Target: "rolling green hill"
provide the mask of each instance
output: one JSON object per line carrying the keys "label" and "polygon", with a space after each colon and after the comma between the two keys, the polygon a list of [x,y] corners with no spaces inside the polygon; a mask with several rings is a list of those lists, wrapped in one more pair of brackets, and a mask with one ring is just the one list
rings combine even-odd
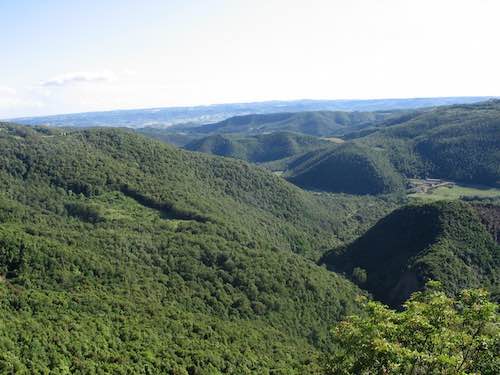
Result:
{"label": "rolling green hill", "polygon": [[404,178],[442,178],[464,183],[494,187],[500,187],[500,101],[493,100],[488,102],[470,105],[460,105],[395,114],[385,120],[367,127],[363,131],[345,135],[346,142],[329,150],[316,150],[266,163],[265,167],[274,171],[279,171],[292,182],[304,188],[331,191],[340,191],[358,194],[377,194],[401,190]]}
{"label": "rolling green hill", "polygon": [[169,373],[173,374],[260,373],[302,374],[315,371],[315,357],[325,348],[328,327],[346,314],[356,310],[355,296],[361,292],[350,282],[298,254],[316,259],[324,249],[352,239],[396,204],[390,201],[367,197],[311,195],[264,170],[239,161],[186,152],[123,130],[97,129],[71,132],[46,128],[32,128],[3,124],[0,129],[0,370],[7,373]]}
{"label": "rolling green hill", "polygon": [[397,170],[409,177],[429,177],[444,178],[469,183],[482,184],[492,186],[498,185],[500,181],[500,100],[492,100],[481,104],[461,105],[445,107],[439,107],[429,111],[418,112],[413,116],[403,116],[398,120],[392,119],[388,126],[381,125],[378,130],[358,140],[372,147],[385,151]]}
{"label": "rolling green hill", "polygon": [[[263,134],[288,131],[316,136],[342,136],[344,140],[366,145],[380,154],[384,154],[400,174],[408,178],[424,178],[428,177],[449,179],[454,181],[492,186],[500,186],[500,100],[491,100],[483,103],[456,105],[407,111],[379,112],[330,112],[326,111],[248,115],[233,117],[215,124],[167,129],[163,131],[169,136],[153,135],[158,138],[182,137],[184,139],[206,135],[233,133],[248,135]],[[275,157],[252,157],[246,149],[255,150],[260,142],[252,138],[242,142],[234,142],[235,136],[221,135],[193,141],[189,148],[250,160],[261,158],[260,162],[275,161]],[[296,165],[294,160],[284,160],[269,166],[273,169],[280,165],[288,168],[288,164]],[[293,153],[283,153],[283,159],[289,158]],[[278,143],[277,149],[282,150],[282,144]],[[310,153],[309,156],[316,158],[316,153]],[[278,150],[276,156],[282,156]],[[298,155],[301,148],[296,148]]]}
{"label": "rolling green hill", "polygon": [[213,135],[188,143],[184,148],[188,150],[201,152],[240,159],[258,163],[280,159],[320,148],[330,147],[332,142],[314,137],[294,133],[284,132],[273,133],[246,137],[231,135]]}
{"label": "rolling green hill", "polygon": [[143,135],[153,139],[157,139],[170,144],[182,147],[189,143],[199,139],[203,137],[202,135],[191,134],[187,134],[183,132],[175,132],[165,131],[165,129],[161,129],[149,127],[140,128],[135,131]]}
{"label": "rolling green hill", "polygon": [[355,129],[370,125],[392,116],[394,112],[353,112],[331,111],[312,111],[308,112],[286,113],[255,114],[232,117],[217,123],[194,127],[185,128],[179,129],[190,133],[209,134],[238,133],[243,134],[263,134],[272,132],[283,131],[292,132],[316,136],[336,136]]}
{"label": "rolling green hill", "polygon": [[331,269],[345,273],[380,300],[393,306],[397,306],[407,299],[411,293],[422,288],[426,280],[432,279],[441,281],[446,291],[455,294],[462,289],[481,286],[490,288],[498,296],[500,273],[500,249],[489,232],[483,225],[476,211],[466,204],[459,202],[437,202],[428,204],[405,206],[393,212],[381,220],[365,234],[350,244],[325,256],[323,260]]}
{"label": "rolling green hill", "polygon": [[289,168],[284,176],[290,181],[297,185],[308,189],[355,194],[387,194],[403,191],[403,180],[385,156],[367,147],[351,143],[347,143],[338,146],[333,149],[314,151],[294,159],[292,163],[287,164]]}

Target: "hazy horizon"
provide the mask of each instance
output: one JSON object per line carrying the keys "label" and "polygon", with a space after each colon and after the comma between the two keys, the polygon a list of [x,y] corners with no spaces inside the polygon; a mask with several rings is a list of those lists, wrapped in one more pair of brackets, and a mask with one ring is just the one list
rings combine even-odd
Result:
{"label": "hazy horizon", "polygon": [[315,100],[345,100],[499,96],[500,78],[495,71],[500,62],[500,52],[493,47],[500,29],[495,16],[500,13],[500,3],[490,0],[399,1],[395,0],[370,1],[366,0],[303,1],[261,0],[253,2],[216,0],[202,1],[152,1],[111,0],[104,3],[94,0],[78,3],[55,0],[42,3],[32,0],[0,3],[5,29],[12,31],[0,34],[0,45],[6,56],[0,63],[0,119],[126,109],[158,108],[308,99]]}
{"label": "hazy horizon", "polygon": [[141,111],[165,109],[182,109],[210,107],[237,105],[243,105],[271,103],[316,102],[344,102],[382,101],[394,101],[419,100],[460,99],[477,98],[485,101],[500,98],[500,96],[442,96],[440,97],[415,97],[393,98],[350,98],[328,99],[323,99],[301,98],[288,100],[274,99],[258,101],[211,103],[206,104],[181,105],[146,107],[138,107],[116,108],[71,112],[51,113],[40,115],[33,115],[19,116],[7,118],[0,118],[0,120],[11,120],[29,118],[74,115],[89,113],[102,113],[120,111]]}

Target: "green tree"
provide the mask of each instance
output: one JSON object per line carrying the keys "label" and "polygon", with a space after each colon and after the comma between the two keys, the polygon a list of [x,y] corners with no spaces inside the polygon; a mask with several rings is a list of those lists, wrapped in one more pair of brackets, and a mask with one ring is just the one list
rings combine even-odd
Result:
{"label": "green tree", "polygon": [[360,285],[364,285],[366,283],[367,279],[367,273],[365,269],[358,267],[356,267],[353,269],[352,276],[354,280],[354,281]]}
{"label": "green tree", "polygon": [[415,293],[404,306],[404,310],[400,312],[392,310],[377,302],[372,301],[365,303],[365,314],[351,317],[337,325],[333,331],[337,349],[324,361],[324,374],[331,374],[470,374],[500,374],[499,347],[498,306],[489,300],[489,294],[483,290],[464,290],[457,299],[450,298],[442,291],[439,282],[429,282],[425,291]]}

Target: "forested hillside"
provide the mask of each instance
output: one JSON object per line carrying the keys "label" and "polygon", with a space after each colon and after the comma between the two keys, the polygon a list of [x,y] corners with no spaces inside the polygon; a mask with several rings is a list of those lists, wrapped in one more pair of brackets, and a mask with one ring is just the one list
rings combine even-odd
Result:
{"label": "forested hillside", "polygon": [[465,183],[492,186],[499,186],[500,180],[500,100],[471,105],[460,105],[403,113],[366,127],[364,131],[347,134],[343,145],[327,151],[321,149],[265,164],[272,170],[279,170],[292,182],[306,188],[330,191],[342,191],[359,194],[374,194],[400,190],[405,178],[441,178]]}
{"label": "forested hillside", "polygon": [[232,117],[217,123],[209,124],[196,127],[174,127],[170,130],[184,131],[193,134],[222,134],[226,133],[253,134],[263,134],[271,132],[283,131],[299,133],[316,136],[330,136],[337,135],[381,121],[391,116],[393,112],[353,112],[331,111],[306,111],[308,112],[284,113],[254,114]]}
{"label": "forested hillside", "polygon": [[[338,345],[329,334],[329,327],[359,310],[358,297],[365,289],[378,299],[396,307],[428,279],[439,279],[448,293],[455,294],[464,287],[487,287],[498,297],[499,249],[492,235],[495,229],[482,224],[495,223],[495,210],[488,206],[474,210],[464,203],[441,203],[407,206],[391,212],[404,201],[395,195],[378,197],[306,192],[265,170],[240,161],[184,151],[138,135],[131,131],[104,129],[72,131],[1,124],[0,129],[0,340],[0,371],[7,373],[155,373],[186,374],[242,373],[304,374],[321,371],[319,358]],[[376,153],[367,145],[348,143],[298,156],[292,164],[297,176],[314,171],[318,182],[331,170],[349,190],[377,186],[379,191],[354,191],[363,195],[398,191],[403,184],[382,152]],[[349,180],[346,171],[358,173],[358,179]],[[344,171],[338,169],[342,164],[351,166]]]}
{"label": "forested hillside", "polygon": [[182,147],[191,142],[200,139],[204,137],[204,135],[192,134],[187,134],[184,132],[172,132],[161,129],[149,127],[145,127],[136,130],[137,132],[150,138],[156,139],[177,146]]}
{"label": "forested hillside", "polygon": [[402,116],[399,121],[393,120],[385,126],[381,125],[381,129],[359,140],[369,146],[384,150],[396,168],[407,177],[429,177],[444,178],[465,182],[489,185],[498,185],[500,178],[500,100],[494,100],[478,104],[449,106],[422,112],[410,117]]}
{"label": "forested hillside", "polygon": [[389,161],[384,155],[365,146],[350,143],[337,146],[332,149],[314,151],[299,157],[289,164],[284,176],[290,181],[297,185],[308,189],[356,194],[385,194],[402,192],[404,187],[403,179],[395,170]]}
{"label": "forested hillside", "polygon": [[288,132],[277,132],[273,133],[253,136],[221,135],[212,135],[201,139],[193,141],[183,147],[188,150],[197,151],[222,156],[245,160],[252,162],[259,163],[281,159],[309,151],[332,146],[332,142],[314,137]]}
{"label": "forested hillside", "polygon": [[371,292],[378,299],[393,306],[397,306],[406,300],[411,293],[422,288],[427,280],[440,280],[448,293],[456,294],[464,288],[487,287],[498,297],[500,274],[500,248],[481,221],[477,213],[467,204],[459,202],[437,202],[439,203],[406,206],[393,212],[381,220],[365,234],[347,246],[333,251],[322,259],[332,269],[349,275],[359,285]]}
{"label": "forested hillside", "polygon": [[[285,178],[303,188],[324,191],[357,194],[385,194],[403,191],[407,178],[441,178],[469,184],[498,186],[500,179],[500,100],[491,100],[483,103],[432,108],[409,111],[377,112],[312,112],[259,114],[233,117],[218,123],[199,126],[183,126],[162,130],[148,130],[144,132],[151,137],[178,144],[188,149],[260,163],[270,170],[279,171]],[[344,138],[331,138],[332,142],[327,143],[325,136],[340,136]]]}
{"label": "forested hillside", "polygon": [[0,323],[0,370],[7,373],[163,373],[182,374],[241,373],[310,373],[316,368],[316,358],[327,345],[328,327],[349,313],[356,311],[356,295],[362,293],[351,282],[319,266],[299,254],[315,259],[326,249],[353,238],[396,205],[392,201],[365,197],[310,195],[270,173],[241,162],[185,152],[125,131],[97,129],[71,132],[42,128],[31,128],[2,124],[0,128]]}

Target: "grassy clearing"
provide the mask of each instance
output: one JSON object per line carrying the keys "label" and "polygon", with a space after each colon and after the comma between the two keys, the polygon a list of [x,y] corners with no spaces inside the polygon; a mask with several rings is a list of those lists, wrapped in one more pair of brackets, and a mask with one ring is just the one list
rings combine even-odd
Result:
{"label": "grassy clearing", "polygon": [[144,206],[133,199],[126,196],[119,192],[109,192],[88,200],[98,208],[103,218],[110,223],[112,222],[137,226],[147,223],[153,224],[166,230],[175,230],[181,222],[189,222],[189,220],[169,219],[164,218],[159,211]]}
{"label": "grassy clearing", "polygon": [[451,187],[440,187],[433,189],[426,193],[415,193],[407,195],[411,198],[420,199],[429,201],[448,200],[455,200],[467,197],[493,198],[500,197],[500,189],[491,187],[472,185],[456,184]]}
{"label": "grassy clearing", "polygon": [[331,142],[334,143],[340,144],[346,142],[342,139],[337,137],[323,137],[325,138],[321,138],[323,139]]}

